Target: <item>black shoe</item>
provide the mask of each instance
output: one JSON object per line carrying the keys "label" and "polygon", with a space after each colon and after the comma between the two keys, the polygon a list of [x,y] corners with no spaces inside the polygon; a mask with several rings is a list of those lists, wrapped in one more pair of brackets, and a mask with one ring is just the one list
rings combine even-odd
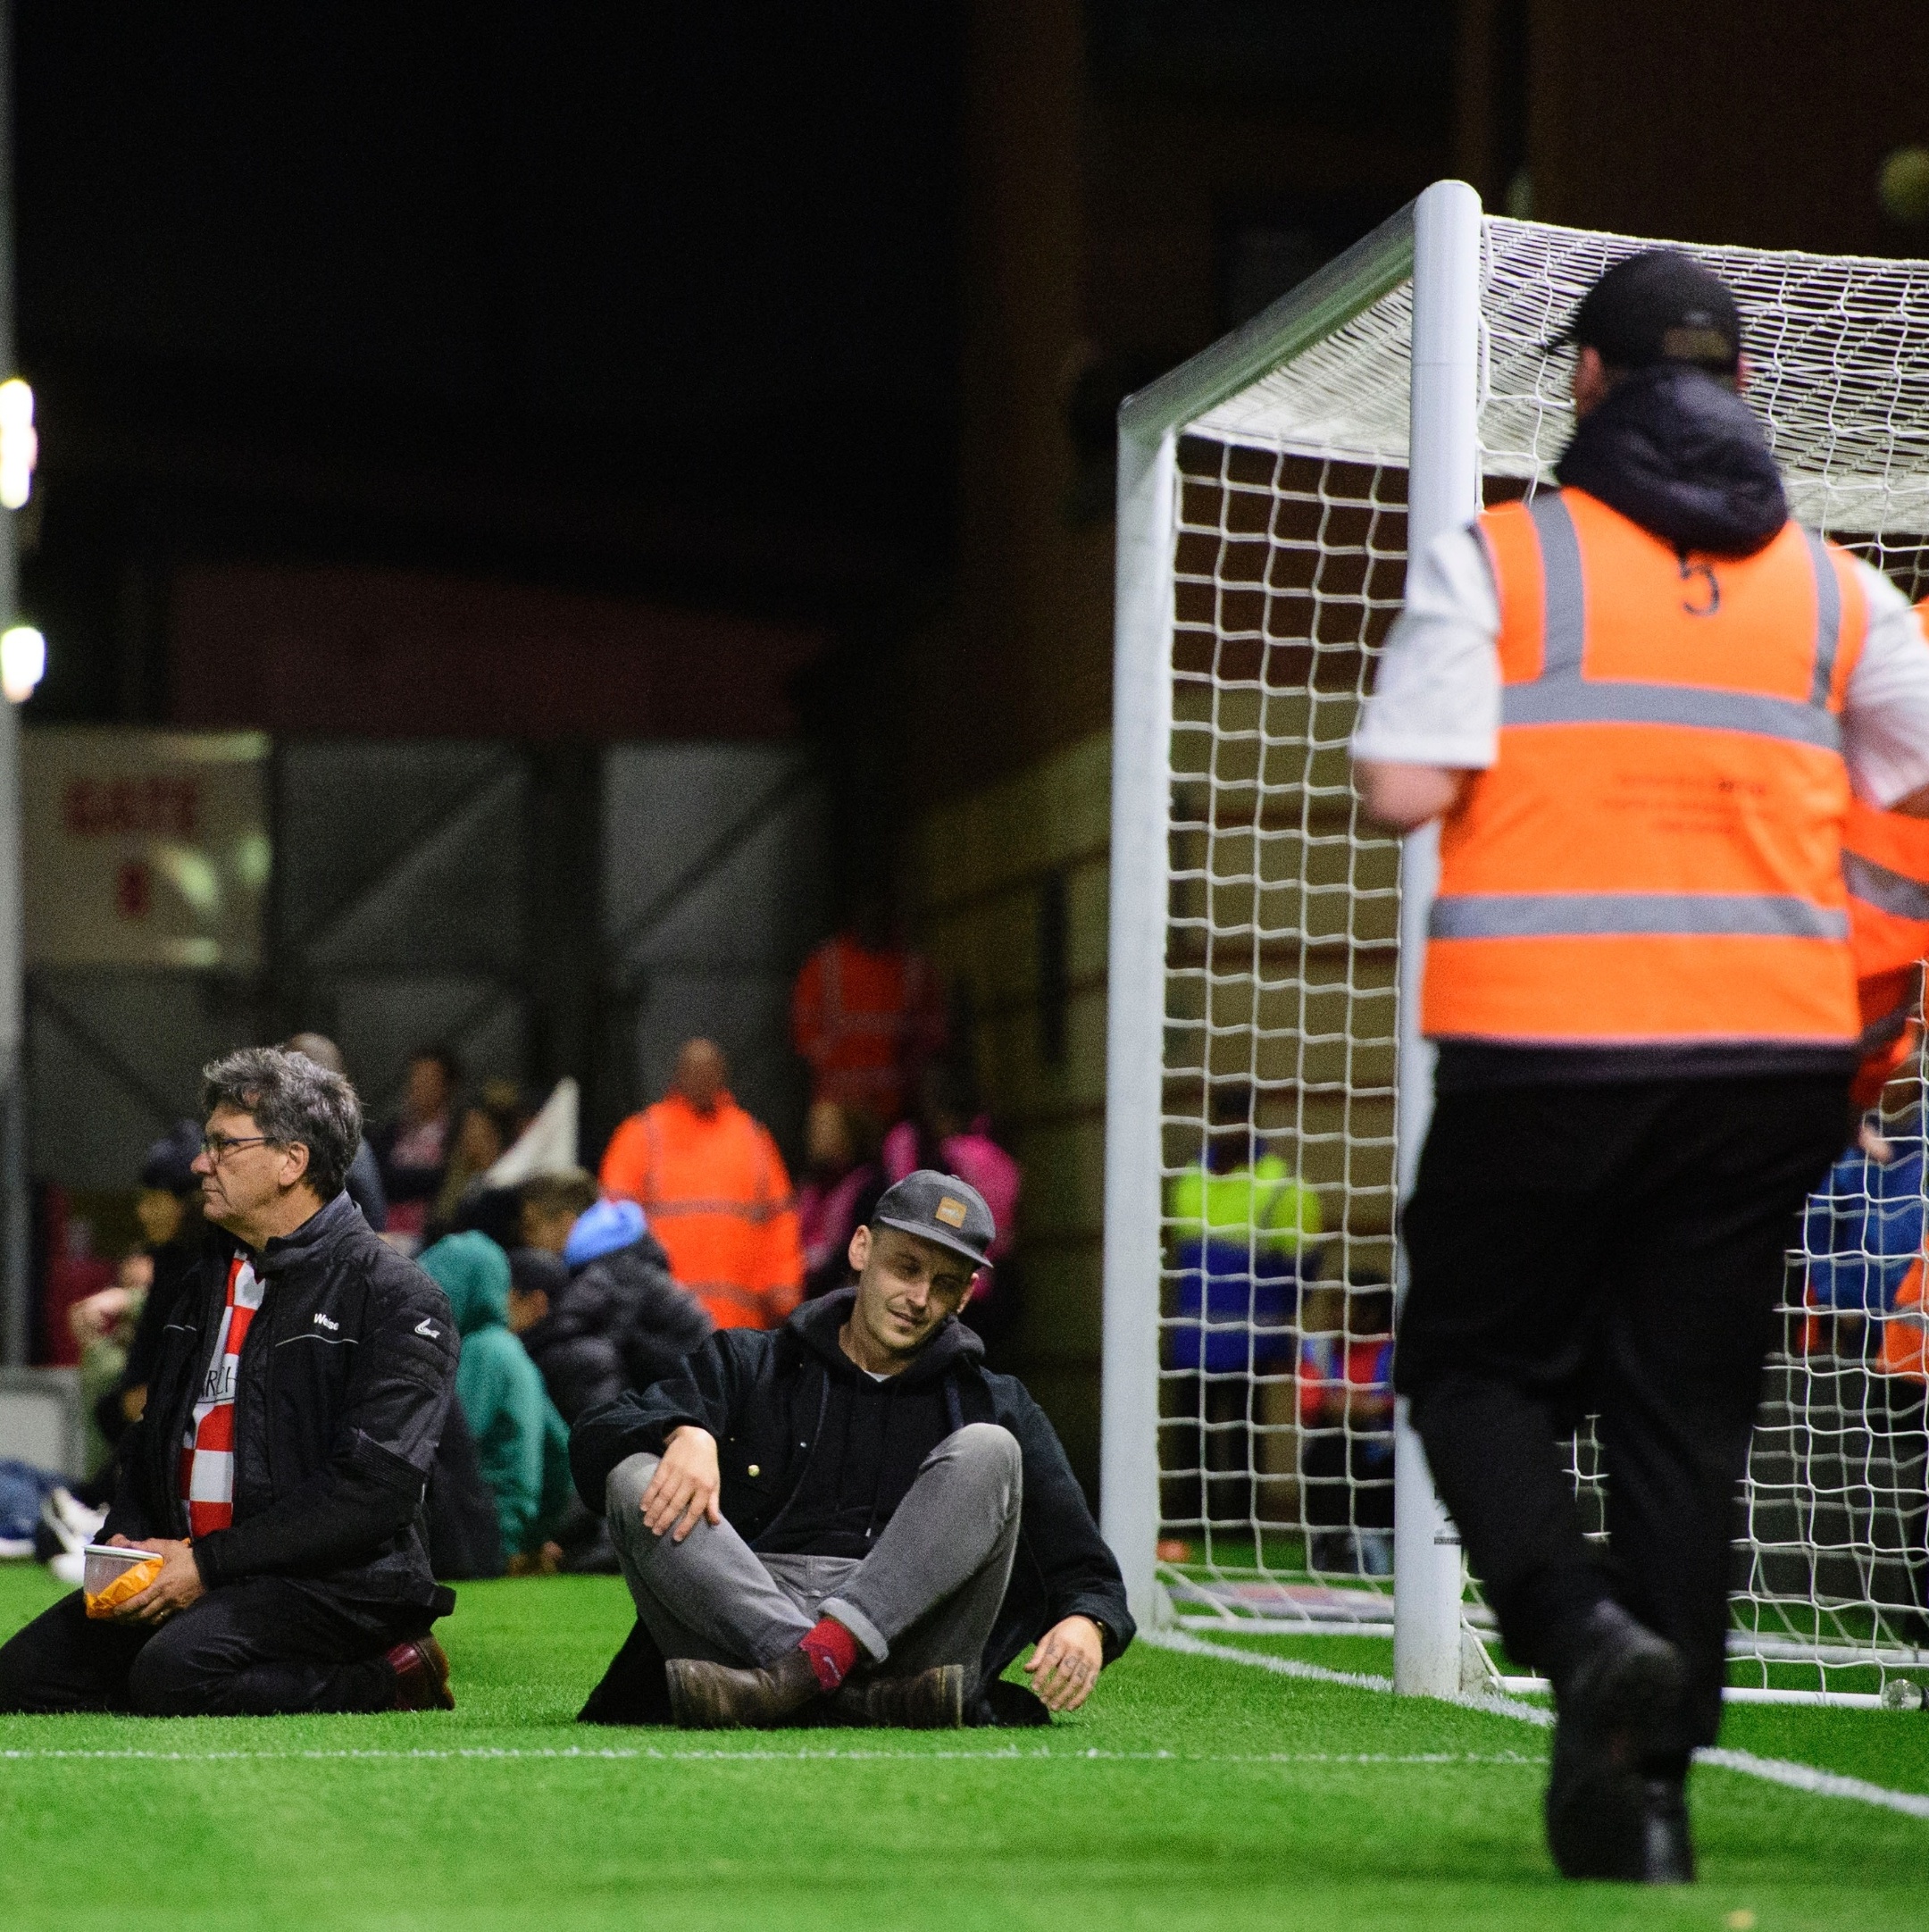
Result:
{"label": "black shoe", "polygon": [[1918,1650],[1929,1647],[1929,1617],[1918,1609],[1883,1613],[1900,1638]]}
{"label": "black shoe", "polygon": [[1681,1780],[1652,1774],[1651,1761],[1678,1748],[1686,1696],[1686,1669],[1678,1650],[1610,1602],[1591,1613],[1578,1660],[1556,1685],[1557,1717],[1546,1808],[1546,1836],[1557,1865],[1566,1877],[1657,1883],[1683,1882],[1692,1876],[1692,1859]]}
{"label": "black shoe", "polygon": [[1652,1885],[1692,1883],[1695,1878],[1695,1863],[1683,1782],[1673,1777],[1651,1777],[1644,1780],[1644,1796],[1641,1882]]}
{"label": "black shoe", "polygon": [[1308,1540],[1307,1567],[1310,1572],[1342,1575],[1357,1575],[1359,1568],[1357,1554],[1350,1534],[1343,1531],[1313,1535]]}
{"label": "black shoe", "polygon": [[570,1575],[613,1575],[620,1573],[620,1563],[605,1524],[598,1522],[591,1537],[572,1546],[567,1546],[560,1567],[563,1573]]}
{"label": "black shoe", "polygon": [[799,1648],[791,1648],[765,1668],[742,1669],[692,1659],[668,1660],[666,1676],[673,1722],[684,1728],[777,1727],[794,1721],[823,1691],[809,1657]]}
{"label": "black shoe", "polygon": [[836,1694],[835,1708],[839,1722],[858,1726],[923,1729],[960,1727],[964,1722],[965,1670],[959,1665],[945,1665],[907,1676],[879,1676],[860,1683],[846,1682]]}
{"label": "black shoe", "polygon": [[1054,1721],[1049,1708],[1025,1685],[1000,1678],[995,1678],[981,1685],[976,1695],[966,1704],[965,1725],[979,1727],[1048,1727]]}

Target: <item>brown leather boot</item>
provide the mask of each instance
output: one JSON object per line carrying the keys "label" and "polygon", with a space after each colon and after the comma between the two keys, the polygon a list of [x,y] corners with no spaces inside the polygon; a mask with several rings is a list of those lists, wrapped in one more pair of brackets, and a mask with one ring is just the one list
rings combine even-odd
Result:
{"label": "brown leather boot", "polygon": [[445,1652],[432,1635],[395,1646],[385,1656],[396,1677],[395,1710],[455,1709],[455,1699],[449,1685],[450,1666]]}
{"label": "brown leather boot", "polygon": [[958,1727],[964,1722],[965,1674],[962,1665],[934,1667],[909,1676],[881,1676],[859,1683],[846,1682],[836,1694],[835,1710],[839,1722],[850,1725],[922,1729]]}
{"label": "brown leather boot", "polygon": [[741,1669],[690,1658],[669,1660],[666,1671],[673,1721],[682,1728],[777,1727],[788,1723],[823,1693],[812,1661],[801,1649],[792,1648],[761,1669]]}

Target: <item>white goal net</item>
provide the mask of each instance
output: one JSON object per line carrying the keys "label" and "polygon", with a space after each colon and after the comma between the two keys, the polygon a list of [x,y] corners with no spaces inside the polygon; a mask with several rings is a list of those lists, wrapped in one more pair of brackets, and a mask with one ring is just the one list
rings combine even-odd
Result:
{"label": "white goal net", "polygon": [[[1417,1130],[1415,1048],[1401,1049],[1400,849],[1363,820],[1349,787],[1347,747],[1374,657],[1401,598],[1407,539],[1414,214],[1410,209],[1252,324],[1129,404],[1123,422],[1106,1273],[1105,1524],[1145,1607],[1195,1627],[1392,1635],[1395,1434],[1388,1381],[1396,1199]],[[1883,1372],[1883,1286],[1850,1309],[1836,1282],[1896,1190],[1863,1212],[1850,1173],[1790,1259],[1783,1342],[1771,1363],[1736,1555],[1738,1683],[1872,1694],[1893,1670],[1921,1670],[1925,1441],[1922,1384]],[[1929,588],[1929,263],[1698,247],[1740,299],[1758,409],[1800,517],[1860,551],[1915,598]],[[1571,432],[1567,355],[1543,350],[1605,265],[1648,243],[1488,216],[1477,223],[1478,345],[1471,367],[1480,495],[1488,503],[1546,485]],[[1891,1127],[1922,1189],[1920,1088],[1892,1095]],[[1575,1479],[1599,1501],[1599,1474],[1583,1430]],[[1474,1591],[1463,1611],[1468,1628],[1491,1631]]]}

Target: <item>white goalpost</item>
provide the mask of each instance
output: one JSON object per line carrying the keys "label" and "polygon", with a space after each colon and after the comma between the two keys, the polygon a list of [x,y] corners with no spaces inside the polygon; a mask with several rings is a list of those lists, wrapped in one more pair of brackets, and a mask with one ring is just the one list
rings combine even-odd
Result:
{"label": "white goalpost", "polygon": [[[1566,358],[1543,350],[1605,265],[1649,243],[1486,215],[1465,183],[1441,182],[1255,320],[1126,402],[1120,419],[1106,1192],[1102,1518],[1140,1619],[1200,1629],[1391,1636],[1398,1689],[1444,1696],[1497,1678],[1489,1617],[1384,1377],[1399,1275],[1394,1209],[1409,1187],[1431,1102],[1431,1055],[1415,1028],[1418,970],[1436,860],[1431,832],[1398,843],[1364,822],[1351,793],[1346,749],[1375,654],[1399,605],[1407,554],[1492,501],[1546,486],[1571,430]],[[1926,1675],[1923,1401],[1879,1362],[1882,1314],[1817,1321],[1797,1250],[1747,1484],[1731,1652],[1748,1681],[1730,1695],[1872,1702]],[[1929,590],[1929,263],[1696,247],[1739,297],[1760,413],[1800,517],[1866,555],[1914,598]],[[1598,1506],[1600,1480],[1583,1430],[1574,1479]],[[1919,1087],[1898,1133],[1922,1136]]]}

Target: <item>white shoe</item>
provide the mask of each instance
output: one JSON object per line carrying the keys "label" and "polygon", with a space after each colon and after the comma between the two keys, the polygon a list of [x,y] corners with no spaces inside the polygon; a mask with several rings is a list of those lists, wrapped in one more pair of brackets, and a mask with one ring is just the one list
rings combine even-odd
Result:
{"label": "white shoe", "polygon": [[65,1487],[56,1487],[44,1499],[40,1512],[41,1520],[68,1552],[83,1551],[87,1543],[94,1540],[104,1524],[109,1511],[83,1505]]}
{"label": "white shoe", "polygon": [[76,1550],[63,1550],[49,1559],[46,1566],[51,1575],[58,1581],[71,1587],[79,1587],[82,1583],[86,1560],[84,1551]]}

